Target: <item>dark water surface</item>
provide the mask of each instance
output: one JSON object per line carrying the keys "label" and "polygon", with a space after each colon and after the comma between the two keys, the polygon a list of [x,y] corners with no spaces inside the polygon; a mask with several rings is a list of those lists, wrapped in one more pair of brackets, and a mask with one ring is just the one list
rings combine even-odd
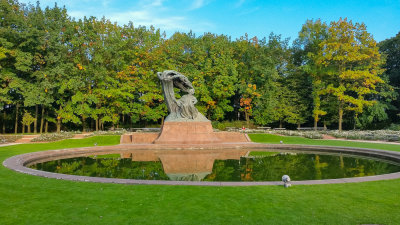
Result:
{"label": "dark water surface", "polygon": [[[116,154],[62,159],[31,165],[30,168],[51,172],[75,175],[99,177],[153,180],[223,181],[277,181],[281,180],[282,175],[286,174],[290,176],[292,180],[313,180],[358,177],[377,175],[396,172],[400,172],[400,165],[376,159],[363,158],[356,156],[352,156],[336,154],[331,155],[323,154],[291,153],[268,152],[265,154],[259,154],[253,157],[237,157],[237,159],[220,159],[213,157],[198,155],[192,157],[188,155],[188,160],[178,158],[161,156],[160,160],[140,161],[135,161],[135,157],[131,155],[129,158],[122,158],[122,154]],[[193,168],[189,167],[193,164]]]}

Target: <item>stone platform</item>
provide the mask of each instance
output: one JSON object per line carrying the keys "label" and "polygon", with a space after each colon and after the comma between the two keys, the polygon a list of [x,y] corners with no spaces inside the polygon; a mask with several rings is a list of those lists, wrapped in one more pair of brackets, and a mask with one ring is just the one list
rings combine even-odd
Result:
{"label": "stone platform", "polygon": [[206,144],[229,143],[239,143],[251,142],[247,135],[242,133],[236,132],[213,132],[212,126],[210,122],[165,122],[160,133],[136,133],[126,134],[121,136],[121,144],[151,144],[149,143],[158,144]]}

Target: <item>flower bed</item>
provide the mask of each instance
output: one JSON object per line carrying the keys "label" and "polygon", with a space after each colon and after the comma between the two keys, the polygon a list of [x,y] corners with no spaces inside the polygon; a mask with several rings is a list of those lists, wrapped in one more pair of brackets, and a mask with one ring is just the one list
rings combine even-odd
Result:
{"label": "flower bed", "polygon": [[265,133],[282,135],[287,136],[298,136],[313,139],[322,139],[324,134],[332,136],[336,138],[341,138],[353,140],[372,140],[383,141],[396,142],[400,141],[400,131],[388,130],[372,130],[360,131],[356,130],[344,131],[339,132],[338,130],[326,131],[308,131],[286,130],[256,130],[248,129],[242,132],[251,133]]}
{"label": "flower bed", "polygon": [[323,132],[327,134],[333,136],[337,138],[342,138],[356,140],[371,140],[392,141],[399,141],[400,139],[400,131],[386,130],[377,130],[357,131],[344,131],[340,132],[336,130],[332,131],[325,131]]}
{"label": "flower bed", "polygon": [[287,136],[298,136],[307,138],[312,139],[321,139],[323,138],[323,134],[319,131],[305,131],[287,130],[268,130],[270,131],[265,131],[265,133],[276,134]]}
{"label": "flower bed", "polygon": [[124,129],[115,129],[117,130],[101,131],[96,131],[89,135],[88,136],[88,137],[91,136],[108,135],[121,135],[126,133],[127,131]]}
{"label": "flower bed", "polygon": [[23,137],[20,135],[0,135],[0,144],[9,143],[15,142],[17,140]]}
{"label": "flower bed", "polygon": [[77,133],[75,132],[66,132],[62,131],[59,133],[51,133],[43,134],[38,137],[31,140],[31,142],[51,142],[66,139],[72,138]]}

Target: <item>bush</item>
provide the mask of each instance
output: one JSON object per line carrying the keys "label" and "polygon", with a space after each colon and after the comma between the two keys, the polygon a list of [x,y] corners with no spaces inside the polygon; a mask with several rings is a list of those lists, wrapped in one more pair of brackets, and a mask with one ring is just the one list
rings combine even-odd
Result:
{"label": "bush", "polygon": [[232,127],[240,129],[240,128],[244,127],[252,129],[256,128],[256,127],[253,122],[250,121],[248,125],[246,121],[220,121],[222,122],[217,121],[213,121],[212,124],[213,128],[220,130],[226,130],[227,127]]}
{"label": "bush", "polygon": [[327,134],[333,136],[337,138],[343,138],[355,140],[371,140],[392,141],[399,141],[400,139],[400,131],[388,130],[373,130],[357,131],[353,130],[349,131],[344,131],[340,132],[336,130],[334,131],[325,131],[323,132]]}
{"label": "bush", "polygon": [[15,142],[17,140],[23,137],[20,135],[0,135],[0,144],[9,143]]}
{"label": "bush", "polygon": [[271,131],[266,131],[266,133],[274,134],[278,134],[286,136],[298,136],[307,138],[312,139],[322,139],[322,133],[318,131],[303,131],[285,130],[269,130]]}
{"label": "bush", "polygon": [[119,128],[120,129],[105,131],[96,131],[89,135],[88,136],[88,137],[91,136],[108,135],[121,135],[126,133],[127,131],[125,129]]}
{"label": "bush", "polygon": [[[369,140],[390,141],[400,141],[400,131],[388,130],[377,130],[355,131],[357,130],[343,131],[339,132],[338,130],[328,131],[304,131],[282,130],[270,130],[268,131],[264,131],[264,133],[276,134],[288,136],[298,136],[313,139],[322,139],[324,134],[330,135],[337,138],[341,138],[353,140]],[[257,129],[255,132],[259,132]]]}
{"label": "bush", "polygon": [[391,130],[396,131],[400,131],[400,124],[391,124],[388,129]]}
{"label": "bush", "polygon": [[74,137],[75,133],[76,132],[66,132],[62,131],[59,133],[51,133],[43,134],[38,137],[31,140],[31,142],[49,142],[56,141],[60,140],[67,139]]}

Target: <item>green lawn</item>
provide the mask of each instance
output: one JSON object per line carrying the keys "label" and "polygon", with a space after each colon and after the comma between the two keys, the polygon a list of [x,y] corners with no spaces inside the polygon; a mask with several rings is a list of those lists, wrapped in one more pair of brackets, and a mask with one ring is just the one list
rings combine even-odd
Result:
{"label": "green lawn", "polygon": [[[226,187],[159,186],[145,185],[130,185],[108,184],[77,182],[43,178],[18,173],[0,166],[0,224],[112,224],[336,224],[399,224],[400,218],[400,180],[359,183],[353,184],[343,184],[296,186],[286,189],[280,186]],[[0,162],[12,155],[35,151],[70,147],[101,145],[113,145],[119,142],[119,136],[99,136],[80,140],[67,140],[45,144],[27,144],[4,147],[0,147]],[[255,140],[274,141],[268,137],[250,135]],[[285,143],[295,138],[283,139]]]}
{"label": "green lawn", "polygon": [[390,144],[378,143],[356,142],[352,141],[336,140],[330,140],[310,139],[294,136],[281,136],[270,134],[248,134],[252,141],[256,142],[274,144],[279,144],[281,140],[285,144],[292,144],[315,145],[339,146],[351,147],[368,148],[387,150],[394,151],[400,151],[400,145]]}

